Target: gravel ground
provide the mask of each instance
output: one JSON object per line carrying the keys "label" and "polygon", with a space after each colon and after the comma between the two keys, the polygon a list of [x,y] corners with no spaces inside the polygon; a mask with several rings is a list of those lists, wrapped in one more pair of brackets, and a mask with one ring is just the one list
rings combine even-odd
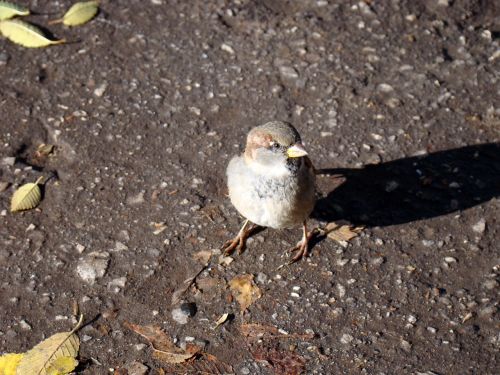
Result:
{"label": "gravel ground", "polygon": [[[79,28],[49,27],[54,35],[75,43],[30,51],[0,39],[0,266],[0,352],[22,352],[56,332],[69,330],[75,322],[74,305],[84,314],[86,325],[78,332],[82,340],[77,374],[156,374],[163,365],[152,357],[152,349],[124,323],[160,326],[180,347],[192,342],[242,374],[500,374],[499,286],[500,276],[500,106],[500,6],[493,1],[468,0],[384,1],[104,1],[98,18]],[[252,238],[245,253],[222,260],[216,250],[238,230],[241,220],[226,196],[224,169],[231,157],[241,151],[249,128],[273,119],[289,121],[299,129],[317,168],[326,173],[317,179],[321,197],[310,224],[348,223],[365,227],[358,237],[343,245],[326,238],[317,238],[309,259],[280,269],[290,257],[284,250],[300,238],[300,230],[263,230]],[[9,213],[10,198],[17,187],[40,176],[51,177],[43,186],[43,199],[38,209],[14,214]],[[231,278],[250,273],[262,295],[242,314],[227,285]],[[70,5],[69,1],[35,1],[18,1],[43,14],[29,17],[42,26]],[[243,323],[273,326],[292,334],[250,341],[239,333]],[[179,303],[172,304],[172,294],[202,269]],[[41,143],[56,145],[53,154],[42,158],[35,152]],[[226,312],[233,318],[214,330],[215,321]],[[197,257],[209,251],[214,254],[208,268]]]}

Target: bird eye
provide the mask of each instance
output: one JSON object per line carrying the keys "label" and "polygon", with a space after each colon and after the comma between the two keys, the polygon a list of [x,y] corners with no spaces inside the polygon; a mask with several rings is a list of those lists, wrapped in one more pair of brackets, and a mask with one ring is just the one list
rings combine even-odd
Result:
{"label": "bird eye", "polygon": [[270,142],[270,145],[272,149],[276,150],[280,148],[280,144],[276,142]]}

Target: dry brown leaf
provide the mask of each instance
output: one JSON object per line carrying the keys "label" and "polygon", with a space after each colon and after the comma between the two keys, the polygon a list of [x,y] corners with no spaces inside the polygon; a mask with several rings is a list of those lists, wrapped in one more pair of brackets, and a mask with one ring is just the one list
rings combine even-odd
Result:
{"label": "dry brown leaf", "polygon": [[258,361],[262,361],[272,369],[275,375],[296,375],[303,374],[305,370],[305,359],[297,354],[289,351],[279,350],[281,349],[259,347],[251,351],[252,356]]}
{"label": "dry brown leaf", "polygon": [[206,353],[202,353],[199,358],[175,365],[171,365],[162,369],[164,374],[175,375],[223,375],[234,374],[233,368],[229,365],[219,360],[213,355]]}
{"label": "dry brown leaf", "polygon": [[47,157],[49,155],[54,151],[54,145],[41,143],[43,144],[41,144],[38,146],[36,151],[35,152],[35,156],[39,158]]}
{"label": "dry brown leaf", "polygon": [[194,260],[199,261],[204,264],[208,263],[212,255],[212,252],[209,250],[202,250],[192,255]]}
{"label": "dry brown leaf", "polygon": [[145,338],[145,339],[149,341],[155,350],[161,350],[166,351],[175,349],[176,347],[172,342],[169,336],[159,327],[151,325],[142,326],[138,325],[125,321],[124,326]]}
{"label": "dry brown leaf", "polygon": [[198,270],[196,274],[195,274],[191,277],[185,280],[184,281],[181,287],[176,290],[172,295],[171,300],[171,304],[172,306],[177,304],[181,301],[182,297],[184,294],[195,281],[198,276],[208,267],[208,263],[207,263]]}
{"label": "dry brown leaf", "polygon": [[363,226],[356,227],[348,225],[342,225],[340,226],[333,222],[327,224],[323,230],[324,233],[331,239],[338,242],[344,246],[347,242],[354,238],[358,236],[359,234],[364,228]]}
{"label": "dry brown leaf", "polygon": [[254,276],[250,274],[245,274],[234,277],[229,283],[229,287],[234,297],[240,305],[240,309],[242,313],[256,300],[262,297],[260,289],[253,283]]}
{"label": "dry brown leaf", "polygon": [[200,348],[197,347],[190,350],[183,351],[179,348],[177,348],[178,352],[154,350],[153,357],[158,360],[167,364],[180,364],[190,359],[200,351]]}
{"label": "dry brown leaf", "polygon": [[165,363],[174,364],[181,363],[193,357],[193,356],[200,351],[198,347],[190,347],[184,351],[173,344],[170,338],[160,327],[149,325],[144,326],[138,325],[128,322],[124,322],[124,325],[131,330],[140,335],[149,341],[154,351],[153,357]]}

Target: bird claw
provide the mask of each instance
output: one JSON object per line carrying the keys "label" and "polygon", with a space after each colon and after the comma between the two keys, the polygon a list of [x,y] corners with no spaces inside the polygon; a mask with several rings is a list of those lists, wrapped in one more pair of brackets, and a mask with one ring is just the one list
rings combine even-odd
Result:
{"label": "bird claw", "polygon": [[303,258],[308,257],[309,253],[308,254],[309,246],[309,242],[317,233],[317,228],[314,229],[308,233],[307,232],[307,231],[304,226],[304,235],[301,241],[298,242],[296,246],[288,250],[289,253],[297,252],[292,258],[288,264],[292,264]]}
{"label": "bird claw", "polygon": [[225,242],[221,249],[221,250],[225,256],[230,256],[237,248],[238,254],[242,253],[245,247],[247,238],[251,235],[250,234],[258,227],[252,223],[249,228],[246,228],[248,221],[248,219],[243,226],[238,234],[232,239]]}
{"label": "bird claw", "polygon": [[297,252],[292,258],[288,264],[292,264],[303,258],[307,257],[308,255],[308,241],[306,240],[302,240],[298,242],[296,246],[288,250],[290,253]]}
{"label": "bird claw", "polygon": [[239,235],[237,236],[231,240],[226,241],[221,248],[222,253],[223,252],[224,256],[230,256],[237,248],[238,254],[242,254],[245,244],[243,237]]}

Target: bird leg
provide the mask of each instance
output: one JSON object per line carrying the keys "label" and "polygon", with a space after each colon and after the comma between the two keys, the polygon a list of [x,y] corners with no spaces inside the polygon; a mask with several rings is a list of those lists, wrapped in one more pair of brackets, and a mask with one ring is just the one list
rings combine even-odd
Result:
{"label": "bird leg", "polygon": [[252,224],[247,228],[249,221],[247,218],[244,223],[238,234],[232,239],[225,242],[221,249],[224,255],[227,256],[231,255],[236,248],[238,250],[238,254],[241,254],[245,246],[247,239],[257,226],[258,225]]}
{"label": "bird leg", "polygon": [[306,221],[304,221],[303,226],[303,235],[302,240],[298,242],[296,246],[288,250],[291,252],[297,251],[297,254],[294,255],[291,260],[289,264],[291,264],[299,260],[304,257],[308,257],[308,244],[314,234],[314,230],[313,230],[309,233],[307,233],[307,228]]}

